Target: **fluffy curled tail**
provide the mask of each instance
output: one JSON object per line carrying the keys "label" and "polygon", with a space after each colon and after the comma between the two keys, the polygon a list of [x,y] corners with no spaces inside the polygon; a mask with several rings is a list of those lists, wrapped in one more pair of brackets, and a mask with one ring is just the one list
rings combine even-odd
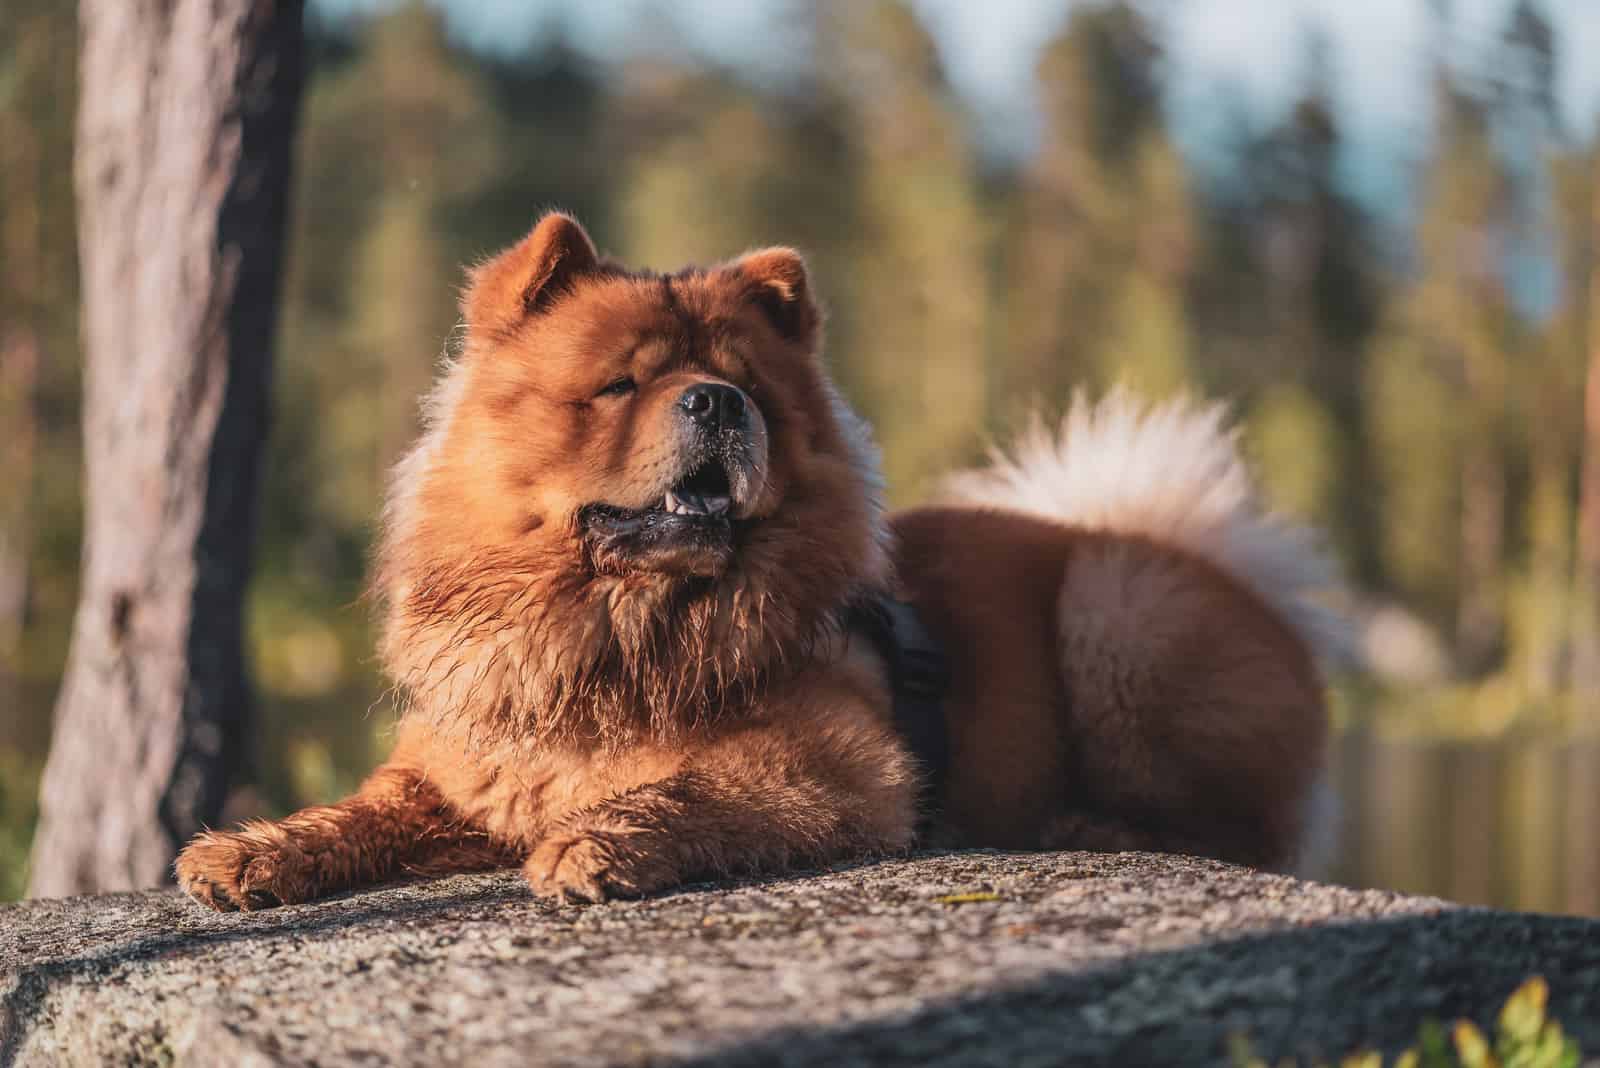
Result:
{"label": "fluffy curled tail", "polygon": [[[1319,684],[1288,662],[1261,658],[1270,643],[1251,638],[1247,617],[1229,618],[1230,600],[1171,561],[1126,546],[1090,550],[1068,562],[1058,602],[1057,641],[1072,714],[1084,726],[1076,736],[1083,788],[1107,811],[1170,811],[1171,819],[1189,822],[1198,850],[1320,874],[1336,843],[1336,809],[1322,780],[1325,721]],[[1026,513],[1091,531],[1127,535],[1203,559],[1248,591],[1316,657],[1338,660],[1351,648],[1326,599],[1335,586],[1335,571],[1310,532],[1268,512],[1261,501],[1222,406],[1181,398],[1151,405],[1120,388],[1095,404],[1079,394],[1058,430],[1036,420],[1009,451],[996,452],[988,467],[956,476],[947,487],[951,503]],[[1233,815],[1203,832],[1194,826],[1197,793],[1226,814],[1218,798],[1233,796]],[[1173,652],[1197,644],[1215,651],[1222,642],[1229,655],[1200,658]],[[1230,828],[1256,827],[1255,841],[1229,844]]]}
{"label": "fluffy curled tail", "polygon": [[1151,405],[1120,386],[1095,404],[1079,392],[1057,430],[1037,417],[1009,450],[995,450],[987,467],[952,476],[945,495],[953,503],[1018,511],[1089,529],[1144,536],[1206,559],[1260,596],[1318,656],[1343,660],[1351,649],[1344,627],[1325,599],[1336,588],[1336,571],[1311,532],[1267,511],[1239,450],[1236,431],[1229,424],[1225,406],[1181,397]]}

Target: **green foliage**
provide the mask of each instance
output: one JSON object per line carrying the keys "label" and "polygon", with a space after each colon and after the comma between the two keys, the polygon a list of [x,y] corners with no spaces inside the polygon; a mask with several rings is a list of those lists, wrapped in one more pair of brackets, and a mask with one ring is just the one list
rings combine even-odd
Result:
{"label": "green foliage", "polygon": [[1335,464],[1339,431],[1326,407],[1301,386],[1286,383],[1266,390],[1255,404],[1246,429],[1248,443],[1268,495],[1285,513],[1326,528],[1330,526],[1336,505],[1334,491],[1339,474]]}
{"label": "green foliage", "polygon": [[38,812],[37,797],[40,769],[37,763],[14,750],[0,744],[0,901],[13,900],[20,897],[25,886],[28,853]]}
{"label": "green foliage", "polygon": [[906,504],[926,497],[937,476],[978,453],[989,405],[990,376],[985,362],[989,283],[986,270],[987,236],[975,167],[964,128],[937,63],[932,39],[908,5],[892,0],[823,6],[816,27],[824,92],[841,108],[841,134],[852,149],[847,157],[852,175],[829,199],[847,199],[857,225],[843,245],[845,274],[830,287],[836,304],[849,303],[849,334],[835,339],[835,363],[844,385],[874,426],[883,448],[891,501]]}
{"label": "green foliage", "polygon": [[[1493,1035],[1485,1035],[1472,1021],[1460,1020],[1447,1032],[1434,1021],[1427,1021],[1420,1027],[1418,1043],[1387,1063],[1380,1053],[1368,1051],[1351,1054],[1338,1061],[1339,1068],[1385,1068],[1386,1063],[1396,1068],[1578,1068],[1581,1054],[1575,1042],[1566,1036],[1559,1023],[1547,1018],[1548,986],[1541,977],[1533,977],[1512,993],[1499,1014]],[[1235,1068],[1270,1068],[1266,1061],[1254,1055],[1247,1039],[1236,1039],[1230,1052]],[[1278,1068],[1294,1068],[1294,1060],[1278,1061]]]}
{"label": "green foliage", "polygon": [[1458,549],[1456,531],[1460,506],[1460,480],[1448,476],[1457,462],[1462,433],[1460,413],[1448,373],[1431,358],[1423,346],[1397,326],[1375,340],[1369,364],[1366,404],[1376,460],[1376,492],[1384,519],[1380,548],[1382,565],[1400,595],[1438,621],[1447,620],[1455,604]]}
{"label": "green foliage", "polygon": [[1033,408],[1060,406],[1073,388],[1087,384],[1101,389],[1123,379],[1150,393],[1165,394],[1194,383],[1189,294],[1198,211],[1185,161],[1178,153],[1160,110],[1160,46],[1156,26],[1129,3],[1114,3],[1082,10],[1046,50],[1037,72],[1038,93],[1046,118],[1043,145],[1020,173],[1001,252],[1003,324],[995,378],[1002,395],[995,407],[1006,423]]}

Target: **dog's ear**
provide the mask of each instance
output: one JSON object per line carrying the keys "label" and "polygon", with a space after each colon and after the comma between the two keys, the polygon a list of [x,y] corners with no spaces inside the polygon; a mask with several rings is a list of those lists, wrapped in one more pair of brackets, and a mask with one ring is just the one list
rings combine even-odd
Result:
{"label": "dog's ear", "polygon": [[801,255],[792,248],[772,247],[748,253],[729,267],[745,286],[746,297],[759,307],[777,332],[787,339],[804,343],[813,341],[821,323],[821,312],[811,292],[806,265]]}
{"label": "dog's ear", "polygon": [[470,270],[461,302],[462,312],[470,326],[498,330],[511,330],[528,317],[540,313],[569,291],[576,280],[599,269],[599,256],[589,235],[574,218],[554,211],[544,216],[521,242]]}

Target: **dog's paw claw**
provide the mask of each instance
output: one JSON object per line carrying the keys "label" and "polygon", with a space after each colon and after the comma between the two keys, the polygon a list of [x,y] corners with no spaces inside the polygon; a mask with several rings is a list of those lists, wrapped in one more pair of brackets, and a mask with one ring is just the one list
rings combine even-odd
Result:
{"label": "dog's paw claw", "polygon": [[306,900],[314,895],[314,889],[304,874],[304,857],[292,845],[264,840],[259,833],[247,831],[236,833],[207,832],[194,839],[179,856],[175,866],[179,887],[192,899],[217,911],[253,911]]}
{"label": "dog's paw claw", "polygon": [[553,835],[541,842],[524,865],[524,874],[535,895],[563,902],[598,903],[612,898],[641,896],[679,882],[678,875],[669,863],[639,848],[624,835],[588,832],[570,832]]}
{"label": "dog's paw claw", "polygon": [[606,879],[612,860],[604,843],[592,836],[581,834],[554,835],[542,842],[525,864],[524,874],[532,890],[538,895],[564,902],[597,903],[607,898]]}

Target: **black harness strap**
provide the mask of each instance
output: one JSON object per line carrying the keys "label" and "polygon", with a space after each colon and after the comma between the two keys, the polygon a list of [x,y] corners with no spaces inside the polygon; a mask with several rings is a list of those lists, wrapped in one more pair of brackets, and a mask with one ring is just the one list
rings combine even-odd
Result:
{"label": "black harness strap", "polygon": [[943,705],[950,683],[949,660],[944,650],[909,603],[884,595],[856,602],[849,615],[850,627],[870,639],[886,663],[889,672],[895,727],[924,771],[925,789],[922,808],[927,819],[942,796],[950,767],[950,746]]}

